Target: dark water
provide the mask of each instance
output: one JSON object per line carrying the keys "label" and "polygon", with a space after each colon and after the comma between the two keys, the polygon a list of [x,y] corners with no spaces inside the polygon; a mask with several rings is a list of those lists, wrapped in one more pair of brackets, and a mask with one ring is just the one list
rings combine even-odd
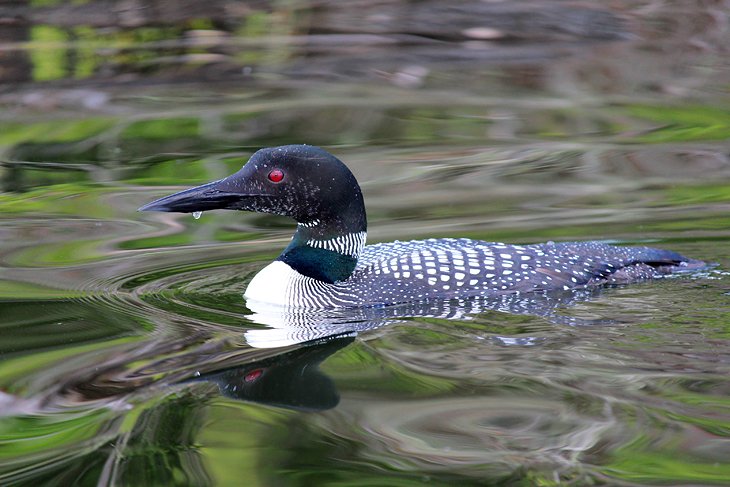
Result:
{"label": "dark water", "polygon": [[[18,7],[0,48],[0,322],[0,485],[726,485],[730,482],[730,159],[728,6],[722,2],[615,2],[585,6],[564,2],[466,2],[444,9],[431,2],[354,4],[296,2],[274,7],[253,2],[246,10],[214,0],[203,11],[169,8],[161,1],[148,10],[115,11],[91,1],[84,9],[53,1]],[[249,279],[287,244],[294,225],[277,217],[220,211],[201,216],[136,213],[136,208],[160,195],[232,173],[259,147],[288,143],[322,144],[348,164],[362,184],[369,215],[369,242],[441,236],[460,236],[518,243],[592,239],[666,247],[719,265],[705,271],[631,286],[531,297],[423,303],[348,312],[290,313],[257,307],[241,298]]]}

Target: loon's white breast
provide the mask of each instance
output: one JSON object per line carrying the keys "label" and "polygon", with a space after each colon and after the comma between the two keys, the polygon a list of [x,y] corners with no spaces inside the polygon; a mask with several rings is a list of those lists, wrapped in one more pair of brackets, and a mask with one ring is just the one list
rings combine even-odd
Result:
{"label": "loon's white breast", "polygon": [[274,261],[258,272],[250,282],[245,290],[244,295],[247,299],[257,301],[263,303],[296,306],[291,291],[292,286],[294,281],[301,277],[298,273],[287,264],[281,261]]}

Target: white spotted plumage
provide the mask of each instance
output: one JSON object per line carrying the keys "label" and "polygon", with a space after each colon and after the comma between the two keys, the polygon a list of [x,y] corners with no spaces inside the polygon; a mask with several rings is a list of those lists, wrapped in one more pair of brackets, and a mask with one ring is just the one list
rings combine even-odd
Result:
{"label": "white spotted plumage", "polygon": [[[301,275],[282,262],[274,262],[254,278],[246,292],[247,297],[260,301],[307,308],[322,308],[393,304],[430,298],[458,298],[478,295],[559,289],[563,290],[658,276],[655,269],[637,260],[637,254],[646,253],[649,260],[653,252],[665,252],[645,247],[617,247],[597,242],[587,242],[512,246],[467,239],[430,239],[421,241],[381,243],[362,247],[357,266],[349,279],[331,284]],[[338,239],[314,241],[313,246],[341,252],[359,252],[357,245],[364,242],[365,236],[351,234]],[[628,270],[626,275],[616,276],[616,269]]]}

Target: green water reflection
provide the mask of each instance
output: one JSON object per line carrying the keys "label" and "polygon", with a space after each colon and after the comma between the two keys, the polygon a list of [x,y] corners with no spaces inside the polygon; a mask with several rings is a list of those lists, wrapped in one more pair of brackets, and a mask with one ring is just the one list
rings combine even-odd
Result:
{"label": "green water reflection", "polygon": [[[19,1],[0,10],[0,234],[0,485],[631,485],[730,485],[730,341],[728,294],[730,179],[730,130],[727,13],[717,6],[625,1],[587,6],[562,2],[382,2],[353,5],[340,2],[156,2],[143,9],[111,8],[102,2]],[[320,144],[348,163],[362,184],[369,215],[369,242],[437,236],[460,236],[517,243],[587,239],[656,244],[720,265],[699,274],[555,299],[517,314],[517,303],[468,308],[462,303],[441,303],[433,309],[406,307],[358,316],[269,316],[254,309],[241,296],[249,279],[290,241],[292,222],[268,215],[209,212],[198,221],[187,215],[136,213],[136,209],[153,198],[235,172],[258,147],[294,143]]]}

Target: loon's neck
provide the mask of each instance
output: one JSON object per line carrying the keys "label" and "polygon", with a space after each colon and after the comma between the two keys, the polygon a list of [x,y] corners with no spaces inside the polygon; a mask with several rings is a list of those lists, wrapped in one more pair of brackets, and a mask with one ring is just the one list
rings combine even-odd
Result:
{"label": "loon's neck", "polygon": [[300,274],[328,283],[333,283],[345,280],[351,275],[357,264],[357,260],[365,245],[367,227],[364,208],[360,211],[339,213],[338,217],[325,220],[317,219],[307,222],[300,222],[291,242],[278,258]]}

